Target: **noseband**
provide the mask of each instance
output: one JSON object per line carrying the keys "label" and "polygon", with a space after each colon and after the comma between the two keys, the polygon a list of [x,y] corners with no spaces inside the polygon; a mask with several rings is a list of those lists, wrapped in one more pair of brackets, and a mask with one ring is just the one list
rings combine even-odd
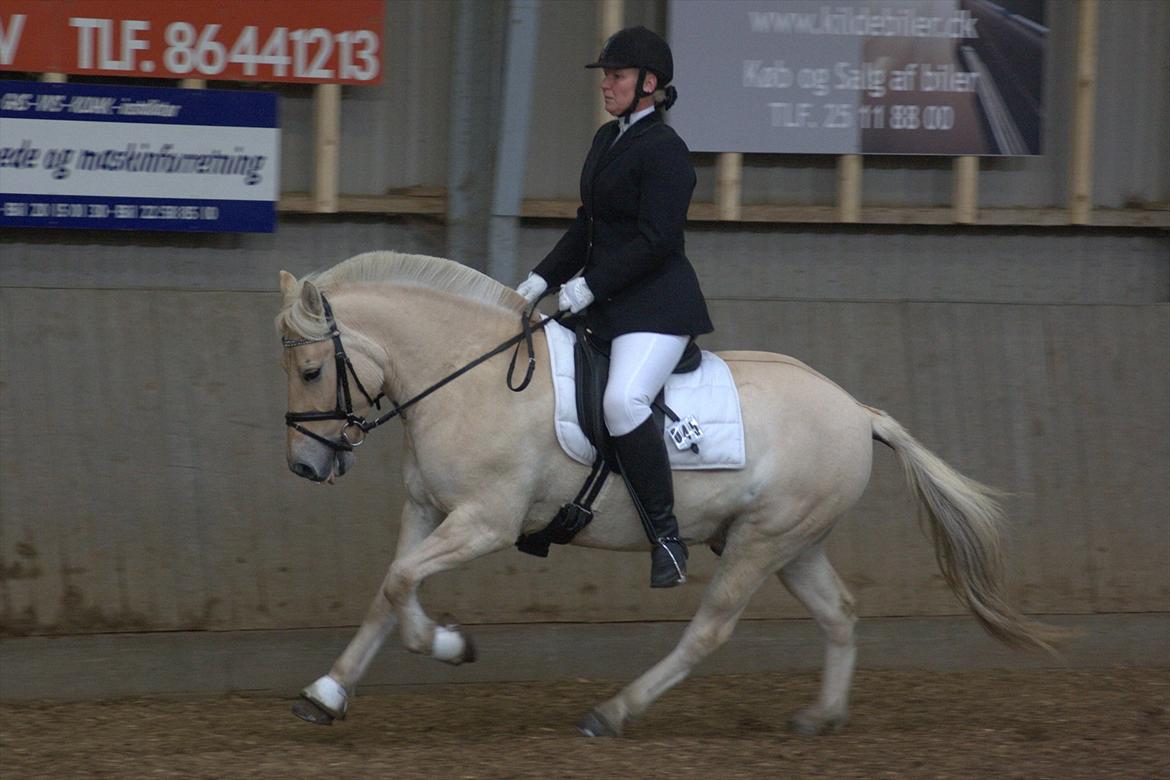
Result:
{"label": "noseband", "polygon": [[[398,415],[404,415],[406,409],[478,365],[515,345],[507,375],[507,387],[514,392],[521,392],[528,386],[533,376],[535,361],[532,337],[533,332],[544,328],[549,322],[561,320],[568,312],[560,312],[533,325],[530,319],[540,299],[525,309],[521,317],[521,332],[399,405],[382,392],[373,397],[366,391],[344,349],[330,304],[322,293],[321,298],[328,332],[327,336],[292,339],[283,336],[282,344],[286,349],[329,340],[333,342],[337,381],[335,409],[327,411],[286,412],[285,418],[287,426],[337,451],[351,451],[364,442],[367,433]],[[354,411],[348,381],[350,375],[370,406],[381,409],[380,402],[384,397],[395,407],[375,420],[368,420]],[[344,420],[338,439],[329,439],[311,431],[298,423],[324,420]],[[514,371],[521,341],[525,342],[527,349],[527,366],[524,378],[518,386],[513,386]],[[357,430],[357,434],[351,438],[350,430]]]}

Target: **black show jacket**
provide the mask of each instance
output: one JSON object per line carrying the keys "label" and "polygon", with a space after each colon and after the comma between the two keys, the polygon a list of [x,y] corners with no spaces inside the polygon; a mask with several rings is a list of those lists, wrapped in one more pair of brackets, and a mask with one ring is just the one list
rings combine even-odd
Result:
{"label": "black show jacket", "polygon": [[696,179],[685,142],[655,112],[634,123],[614,145],[618,130],[617,120],[604,124],[596,133],[581,174],[581,205],[571,227],[534,271],[556,288],[581,271],[596,300],[586,310],[590,327],[601,337],[611,339],[622,334],[639,331],[694,336],[714,330],[696,275],[685,253],[684,225]]}

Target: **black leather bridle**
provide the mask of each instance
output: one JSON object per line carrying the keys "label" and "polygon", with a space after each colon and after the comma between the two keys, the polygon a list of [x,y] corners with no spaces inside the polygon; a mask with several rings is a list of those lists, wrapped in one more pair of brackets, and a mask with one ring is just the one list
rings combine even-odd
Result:
{"label": "black leather bridle", "polygon": [[[478,365],[515,345],[516,349],[512,356],[507,375],[507,386],[514,392],[522,392],[531,381],[535,366],[535,360],[532,334],[554,320],[559,321],[568,312],[560,312],[533,325],[530,318],[539,300],[527,307],[521,317],[521,332],[440,380],[401,404],[396,403],[382,392],[374,397],[364,388],[343,346],[338,328],[330,304],[322,293],[321,299],[328,332],[326,336],[291,339],[283,336],[282,345],[286,348],[293,348],[307,344],[331,340],[333,345],[337,379],[335,409],[326,411],[285,412],[286,425],[336,451],[351,451],[364,442],[367,433],[398,415],[404,415],[406,409]],[[371,407],[381,409],[380,401],[384,398],[395,407],[374,420],[369,420],[354,411],[349,384],[349,375]],[[337,439],[329,439],[304,427],[299,423],[324,420],[343,420],[344,424]],[[524,378],[518,386],[513,386],[513,375],[521,341],[526,342],[528,362]],[[350,430],[358,431],[351,439]]]}
{"label": "black leather bridle", "polygon": [[[327,411],[286,412],[285,419],[288,426],[305,435],[338,451],[350,451],[363,442],[367,432],[379,423],[370,424],[365,418],[354,411],[348,379],[351,374],[357,387],[372,408],[381,409],[380,400],[386,396],[381,392],[373,398],[362,384],[344,348],[333,312],[327,299],[322,294],[321,299],[326,322],[329,332],[324,337],[291,339],[286,337],[282,338],[282,346],[290,348],[332,339],[337,379],[335,409]],[[328,439],[304,427],[299,423],[322,420],[345,420],[338,439]],[[354,428],[360,433],[352,440],[347,432]]]}

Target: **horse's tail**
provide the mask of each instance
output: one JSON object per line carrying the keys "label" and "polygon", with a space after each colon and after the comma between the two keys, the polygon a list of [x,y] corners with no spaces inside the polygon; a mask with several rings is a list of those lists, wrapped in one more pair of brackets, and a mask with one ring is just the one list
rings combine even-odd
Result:
{"label": "horse's tail", "polygon": [[1061,629],[1027,620],[1008,604],[1003,594],[1003,560],[1000,531],[1004,516],[996,499],[1004,494],[960,474],[912,437],[897,421],[881,410],[865,407],[871,413],[873,437],[893,449],[918,500],[920,519],[925,518],[930,528],[940,569],[953,592],[965,603],[988,633],[1011,647],[1036,648],[1055,653],[1053,643],[1069,634]]}

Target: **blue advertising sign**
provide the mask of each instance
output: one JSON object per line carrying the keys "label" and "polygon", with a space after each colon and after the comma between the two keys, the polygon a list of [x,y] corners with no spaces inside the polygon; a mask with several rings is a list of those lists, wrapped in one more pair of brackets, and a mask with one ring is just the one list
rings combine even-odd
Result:
{"label": "blue advertising sign", "polygon": [[235,232],[273,232],[279,188],[279,135],[275,94],[265,93],[12,81],[0,81],[0,227],[26,227]]}

